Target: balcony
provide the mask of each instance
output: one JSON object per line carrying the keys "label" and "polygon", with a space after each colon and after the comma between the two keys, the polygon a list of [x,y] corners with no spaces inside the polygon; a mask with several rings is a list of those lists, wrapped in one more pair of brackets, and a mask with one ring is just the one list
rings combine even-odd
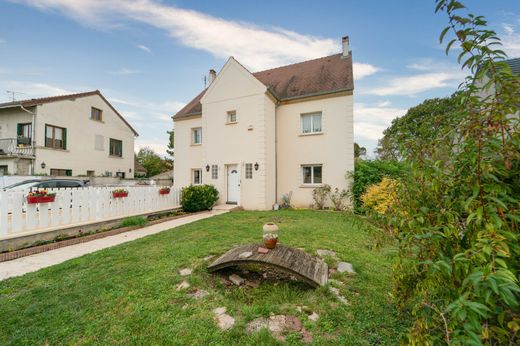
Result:
{"label": "balcony", "polygon": [[3,157],[21,157],[34,158],[34,149],[32,146],[31,139],[29,138],[19,137],[21,138],[12,138],[0,139],[0,159]]}

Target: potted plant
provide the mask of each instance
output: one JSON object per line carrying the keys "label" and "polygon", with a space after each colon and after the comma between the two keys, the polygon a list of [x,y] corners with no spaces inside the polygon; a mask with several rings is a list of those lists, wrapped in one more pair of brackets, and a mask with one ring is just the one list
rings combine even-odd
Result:
{"label": "potted plant", "polygon": [[27,198],[27,203],[29,204],[44,203],[54,202],[56,194],[54,193],[49,193],[48,190],[36,190],[29,192],[29,193],[26,198]]}
{"label": "potted plant", "polygon": [[278,226],[275,224],[271,222],[264,224],[263,229],[263,236],[264,246],[269,249],[273,249],[276,246],[278,238]]}
{"label": "potted plant", "polygon": [[170,188],[168,187],[162,187],[161,189],[160,187],[159,194],[162,195],[166,195],[170,193]]}
{"label": "potted plant", "polygon": [[113,198],[123,198],[128,196],[128,190],[121,188],[120,188],[112,191],[112,194]]}

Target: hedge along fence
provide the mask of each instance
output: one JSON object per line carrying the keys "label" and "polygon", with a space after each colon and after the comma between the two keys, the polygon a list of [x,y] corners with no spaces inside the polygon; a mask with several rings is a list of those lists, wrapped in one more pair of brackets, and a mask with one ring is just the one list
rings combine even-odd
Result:
{"label": "hedge along fence", "polygon": [[54,202],[27,204],[27,198],[28,192],[18,191],[0,191],[0,239],[22,236],[28,233],[35,233],[72,226],[125,217],[176,208],[180,206],[180,189],[172,188],[169,194],[159,194],[160,187],[127,187],[123,188],[129,193],[126,197],[114,197],[113,191],[119,189],[115,187],[97,187],[62,189],[48,189],[48,193],[56,193]]}

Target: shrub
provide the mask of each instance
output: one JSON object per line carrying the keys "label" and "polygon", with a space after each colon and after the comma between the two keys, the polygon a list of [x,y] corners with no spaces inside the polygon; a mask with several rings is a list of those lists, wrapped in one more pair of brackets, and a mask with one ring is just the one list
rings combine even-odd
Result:
{"label": "shrub", "polygon": [[291,190],[288,194],[284,194],[282,197],[282,201],[281,208],[283,209],[287,209],[292,208],[291,204],[292,192]]}
{"label": "shrub", "polygon": [[368,186],[379,183],[384,178],[382,177],[396,178],[400,177],[404,171],[403,165],[395,161],[376,160],[368,161],[357,159],[355,162],[355,169],[354,173],[348,173],[353,180],[352,190],[354,209],[355,213],[363,213],[364,211],[361,197],[365,192]]}
{"label": "shrub", "polygon": [[130,217],[123,219],[120,225],[120,227],[138,226],[142,227],[143,226],[147,223],[147,219],[144,217],[140,216],[136,216],[134,217]]}
{"label": "shrub", "polygon": [[321,186],[314,189],[312,194],[314,201],[314,206],[318,209],[323,209],[327,199],[331,192],[331,186],[327,184],[325,184]]}
{"label": "shrub", "polygon": [[184,211],[189,212],[195,212],[205,210],[211,210],[214,205],[219,198],[219,194],[217,189],[212,185],[192,185],[183,188],[181,198],[181,205]]}
{"label": "shrub", "polygon": [[386,177],[384,177],[379,183],[369,186],[361,197],[362,203],[363,201],[364,208],[372,211],[380,215],[384,215],[391,211],[394,206],[396,201],[397,181]]}
{"label": "shrub", "polygon": [[346,200],[349,196],[349,193],[345,190],[344,189],[340,190],[340,189],[336,187],[333,192],[330,193],[330,198],[335,210],[338,211],[344,210],[346,209],[346,205],[345,204]]}

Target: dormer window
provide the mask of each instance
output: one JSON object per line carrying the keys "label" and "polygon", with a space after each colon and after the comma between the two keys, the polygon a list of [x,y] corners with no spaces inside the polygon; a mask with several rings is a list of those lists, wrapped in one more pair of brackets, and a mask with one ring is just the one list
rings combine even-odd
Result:
{"label": "dormer window", "polygon": [[102,110],[94,107],[91,107],[91,119],[94,120],[99,121],[103,121],[102,116]]}
{"label": "dormer window", "polygon": [[229,124],[236,123],[237,121],[237,116],[236,111],[232,110],[234,111],[228,111],[227,114],[227,123]]}

